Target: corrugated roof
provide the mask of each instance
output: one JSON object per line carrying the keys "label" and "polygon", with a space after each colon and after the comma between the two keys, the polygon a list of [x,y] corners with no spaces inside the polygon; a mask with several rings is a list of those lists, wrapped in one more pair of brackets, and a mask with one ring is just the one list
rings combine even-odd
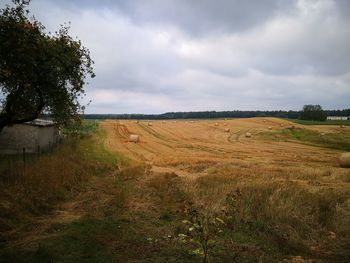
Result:
{"label": "corrugated roof", "polygon": [[29,122],[23,123],[27,125],[40,126],[42,127],[47,126],[52,126],[57,124],[51,120],[41,119],[36,119],[34,120]]}

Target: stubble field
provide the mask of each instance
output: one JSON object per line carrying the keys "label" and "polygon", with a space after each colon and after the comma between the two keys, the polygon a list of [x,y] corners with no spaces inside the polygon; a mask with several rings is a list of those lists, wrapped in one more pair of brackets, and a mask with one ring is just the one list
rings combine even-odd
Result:
{"label": "stubble field", "polygon": [[[309,258],[335,262],[344,262],[349,259],[350,235],[350,170],[339,167],[338,158],[340,153],[349,149],[350,136],[349,127],[329,126],[306,126],[275,118],[250,118],[252,119],[168,121],[105,121],[101,125],[107,132],[105,147],[113,152],[117,152],[131,159],[131,163],[144,163],[148,168],[150,177],[165,174],[172,174],[181,178],[181,188],[193,205],[209,214],[215,215],[226,209],[231,209],[231,219],[236,238],[246,240],[254,236],[252,244],[261,240],[269,244],[277,243],[279,250],[296,255],[309,255]],[[228,208],[228,197],[239,190],[239,200]],[[137,143],[129,142],[129,134],[138,134],[141,140]],[[245,133],[250,133],[252,137],[247,137]]]}
{"label": "stubble field", "polygon": [[[108,134],[105,144],[107,149],[121,153],[134,161],[144,162],[152,166],[152,170],[166,170],[173,171],[180,176],[205,176],[211,168],[226,165],[238,167],[249,167],[261,171],[281,171],[281,176],[286,175],[283,171],[303,171],[307,174],[309,170],[331,171],[342,174],[345,170],[340,168],[337,162],[340,151],[324,147],[316,144],[312,145],[307,141],[301,141],[282,133],[286,131],[309,131],[316,137],[322,138],[331,135],[349,137],[349,128],[342,128],[335,126],[305,126],[274,118],[253,118],[251,119],[243,119],[211,121],[142,121],[138,122],[132,121],[106,121],[101,124]],[[140,142],[136,143],[129,142],[129,134],[136,134],[140,136]],[[251,133],[251,138],[246,137],[246,133]],[[229,132],[224,130],[229,128]]]}
{"label": "stubble field", "polygon": [[[350,262],[350,168],[340,168],[338,161],[339,154],[350,150],[350,128],[331,125],[303,125],[276,118],[250,118],[252,119],[140,121],[130,120],[107,120],[99,122],[86,122],[87,127],[95,127],[91,133],[79,139],[68,140],[56,150],[30,162],[24,167],[20,161],[2,160],[0,172],[0,186],[5,190],[0,195],[0,262],[208,262],[208,258],[213,262]],[[131,134],[139,134],[140,142],[128,142]]]}

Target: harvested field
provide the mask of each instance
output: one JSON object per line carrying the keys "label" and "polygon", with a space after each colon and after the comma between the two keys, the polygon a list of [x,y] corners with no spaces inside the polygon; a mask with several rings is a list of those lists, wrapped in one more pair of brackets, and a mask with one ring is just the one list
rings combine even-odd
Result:
{"label": "harvested field", "polygon": [[[304,125],[274,118],[252,118],[250,119],[175,121],[152,121],[152,126],[146,121],[124,121],[107,120],[100,123],[97,131],[90,137],[79,142],[71,153],[52,153],[46,169],[40,174],[32,173],[36,181],[27,191],[18,192],[18,185],[28,185],[30,171],[43,163],[39,160],[26,168],[27,177],[11,184],[5,168],[0,182],[7,190],[0,205],[4,212],[0,216],[0,220],[7,224],[0,233],[0,262],[85,262],[87,258],[94,262],[203,262],[198,243],[183,243],[181,237],[190,236],[194,228],[184,225],[194,219],[188,211],[195,211],[195,226],[206,225],[206,231],[197,231],[197,238],[209,238],[214,245],[208,253],[212,262],[350,262],[350,168],[340,168],[339,157],[341,153],[350,151],[350,128],[326,125]],[[44,172],[61,165],[62,154],[67,165],[77,168],[70,173],[67,168],[62,186],[58,182],[60,171],[48,177]],[[47,193],[47,200],[51,200],[49,212],[41,211],[38,201],[43,198],[43,193]],[[31,201],[38,212],[25,211],[26,218],[21,220],[23,212],[19,207],[26,207],[26,201]],[[213,220],[218,218],[224,222],[221,234],[213,232]],[[59,200],[52,200],[52,189],[56,189],[57,195],[62,192]],[[18,204],[18,193],[28,196]],[[68,180],[74,182],[74,188],[66,187]],[[138,135],[138,142],[129,139],[131,135]],[[76,174],[83,175],[81,182],[76,180]]]}
{"label": "harvested field", "polygon": [[[271,248],[265,247],[266,242],[281,251],[282,256],[265,262],[279,261],[282,257],[288,262],[288,254],[292,263],[294,256],[301,256],[301,260],[319,260],[319,262],[346,262],[350,256],[347,248],[350,244],[350,223],[345,218],[350,218],[350,169],[340,168],[338,160],[341,153],[350,149],[350,129],[337,126],[306,126],[275,118],[252,118],[248,119],[234,119],[222,121],[202,120],[193,122],[183,121],[167,121],[167,125],[162,125],[162,121],[154,121],[150,128],[145,121],[141,122],[126,121],[120,126],[117,121],[104,121],[101,126],[107,131],[106,148],[113,152],[117,152],[137,162],[145,163],[150,169],[150,176],[170,174],[181,178],[181,189],[194,206],[203,210],[205,214],[215,214],[224,209],[232,209],[231,216],[234,242],[246,244],[246,241],[240,241],[237,235],[242,235],[249,240],[255,240],[265,252]],[[140,142],[136,144],[128,143],[128,137],[131,133],[140,135]],[[227,200],[232,194],[236,203],[230,205]],[[223,127],[230,129],[230,132],[223,132]],[[241,201],[237,203],[236,190]],[[223,241],[222,246],[228,244]]]}
{"label": "harvested field", "polygon": [[[105,143],[107,148],[125,155],[132,159],[146,162],[155,166],[183,169],[199,163],[217,163],[221,165],[225,163],[241,165],[244,163],[253,165],[257,167],[268,167],[284,163],[297,169],[305,167],[310,168],[338,168],[337,157],[339,152],[331,149],[309,146],[296,141],[266,140],[261,135],[271,132],[268,128],[272,126],[272,130],[284,130],[290,123],[286,121],[273,118],[265,118],[265,122],[259,118],[239,119],[219,122],[215,121],[198,121],[191,123],[184,121],[168,121],[166,126],[156,120],[150,128],[146,122],[136,123],[132,121],[126,121],[121,125],[116,121],[105,121],[102,125],[108,133],[108,137]],[[329,126],[307,126],[310,130],[322,133],[338,133],[340,128]],[[140,134],[140,144],[130,144],[128,139],[130,134]],[[230,130],[230,133],[222,133],[222,127],[225,122]],[[245,138],[247,132],[251,133],[253,138]],[[284,123],[284,127],[279,126]],[[217,122],[218,126],[213,125]]]}

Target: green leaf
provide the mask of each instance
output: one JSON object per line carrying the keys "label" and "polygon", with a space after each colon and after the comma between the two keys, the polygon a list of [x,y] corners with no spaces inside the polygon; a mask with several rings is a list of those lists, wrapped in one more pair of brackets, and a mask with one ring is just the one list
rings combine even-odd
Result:
{"label": "green leaf", "polygon": [[220,218],[216,217],[216,220],[223,224],[226,223]]}
{"label": "green leaf", "polygon": [[199,248],[192,251],[193,254],[203,256],[204,254],[203,250]]}
{"label": "green leaf", "polygon": [[208,245],[211,246],[215,244],[217,242],[215,240],[211,239],[208,241]]}

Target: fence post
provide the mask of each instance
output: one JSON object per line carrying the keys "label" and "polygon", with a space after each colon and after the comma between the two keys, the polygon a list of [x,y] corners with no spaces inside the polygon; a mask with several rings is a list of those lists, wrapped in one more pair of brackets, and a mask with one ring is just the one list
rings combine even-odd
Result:
{"label": "fence post", "polygon": [[26,162],[26,149],[27,148],[23,147],[23,156],[22,154],[23,161],[24,166]]}
{"label": "fence post", "polygon": [[23,157],[22,155],[23,161],[23,168],[22,173],[19,174],[18,179],[18,180],[22,179],[20,177],[24,178],[26,171],[26,149],[27,148],[23,147]]}

